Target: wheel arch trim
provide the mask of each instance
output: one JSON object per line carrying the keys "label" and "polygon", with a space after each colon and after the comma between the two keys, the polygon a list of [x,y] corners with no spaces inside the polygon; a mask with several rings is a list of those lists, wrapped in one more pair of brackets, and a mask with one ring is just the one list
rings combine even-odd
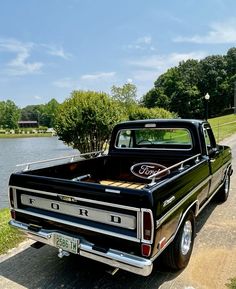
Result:
{"label": "wheel arch trim", "polygon": [[[162,253],[175,238],[186,216],[190,211],[193,211],[194,217],[195,219],[197,211],[199,206],[199,204],[198,200],[196,200],[190,204],[182,214],[180,218],[179,222],[174,233],[169,239],[166,243],[164,247],[154,256],[150,259],[153,261]],[[195,207],[195,210],[193,210],[191,209]]]}

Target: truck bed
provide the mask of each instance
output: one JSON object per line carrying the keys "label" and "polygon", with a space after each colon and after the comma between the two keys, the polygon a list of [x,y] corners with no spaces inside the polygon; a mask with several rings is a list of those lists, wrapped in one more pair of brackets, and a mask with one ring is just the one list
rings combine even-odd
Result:
{"label": "truck bed", "polygon": [[151,183],[152,179],[145,178],[141,178],[133,173],[131,171],[132,166],[145,163],[159,164],[164,169],[171,168],[167,174],[160,175],[155,181],[157,183],[178,174],[185,166],[185,168],[195,164],[195,160],[191,160],[180,169],[180,166],[174,166],[186,160],[186,156],[176,158],[158,155],[156,159],[154,158],[149,159],[148,157],[140,158],[130,156],[130,157],[103,156],[90,159],[80,160],[75,162],[43,168],[26,171],[23,171],[22,174],[43,177],[59,179],[82,183],[93,183],[99,185],[123,188],[136,189],[143,189],[146,185]]}

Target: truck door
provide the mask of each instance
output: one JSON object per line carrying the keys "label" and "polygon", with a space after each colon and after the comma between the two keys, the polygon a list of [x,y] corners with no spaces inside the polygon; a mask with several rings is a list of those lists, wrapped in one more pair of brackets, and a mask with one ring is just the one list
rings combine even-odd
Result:
{"label": "truck door", "polygon": [[209,158],[209,165],[212,178],[211,179],[209,192],[209,196],[215,191],[221,182],[222,180],[222,176],[223,172],[222,163],[223,160],[222,155],[222,151],[218,145],[217,145],[212,131],[209,125],[204,125],[203,129],[206,147],[207,154]]}

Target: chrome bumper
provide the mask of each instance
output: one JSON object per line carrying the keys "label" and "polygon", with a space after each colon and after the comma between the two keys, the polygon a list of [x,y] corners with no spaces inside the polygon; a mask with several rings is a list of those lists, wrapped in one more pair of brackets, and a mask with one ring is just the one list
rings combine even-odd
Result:
{"label": "chrome bumper", "polygon": [[[79,255],[101,262],[116,268],[119,268],[143,276],[147,276],[151,273],[153,265],[151,260],[119,251],[118,250],[110,249],[106,252],[101,252],[93,248],[94,244],[87,241],[83,238],[78,237],[80,241],[79,250]],[[56,231],[41,229],[38,232],[29,230],[29,228],[27,224],[13,220],[9,221],[9,225],[22,231],[30,238],[36,241],[38,241],[55,247],[53,240],[53,235]],[[68,234],[62,233],[66,236]]]}

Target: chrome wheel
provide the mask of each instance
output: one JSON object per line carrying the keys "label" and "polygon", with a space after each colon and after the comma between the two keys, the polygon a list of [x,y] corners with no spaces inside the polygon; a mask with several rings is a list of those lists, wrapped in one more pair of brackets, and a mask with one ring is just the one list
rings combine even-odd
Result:
{"label": "chrome wheel", "polygon": [[186,267],[190,259],[193,247],[195,235],[195,216],[192,210],[191,210],[187,212],[185,217],[182,223],[174,240],[167,248],[163,253],[164,253],[162,259],[164,264],[165,264],[170,268],[176,270],[182,269]]}
{"label": "chrome wheel", "polygon": [[224,190],[226,196],[227,195],[229,194],[229,190],[230,180],[229,175],[227,175],[224,186]]}
{"label": "chrome wheel", "polygon": [[222,186],[219,190],[216,196],[216,200],[219,202],[223,203],[224,202],[228,199],[230,192],[230,174],[231,176],[230,172],[232,171],[228,171],[227,173],[226,171],[226,174],[224,182]]}
{"label": "chrome wheel", "polygon": [[183,232],[182,231],[181,245],[180,250],[181,248],[181,253],[184,255],[188,254],[189,251],[191,247],[192,239],[192,224],[190,220],[187,220],[184,225]]}

